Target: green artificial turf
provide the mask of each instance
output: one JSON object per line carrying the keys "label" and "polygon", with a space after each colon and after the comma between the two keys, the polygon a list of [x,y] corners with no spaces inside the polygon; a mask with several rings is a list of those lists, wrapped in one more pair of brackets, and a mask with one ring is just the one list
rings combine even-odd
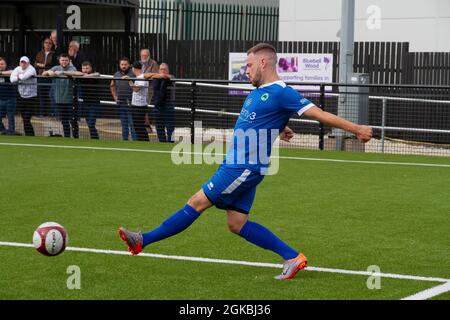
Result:
{"label": "green artificial turf", "polygon": [[[309,257],[309,266],[364,271],[371,265],[379,265],[381,272],[433,277],[450,278],[450,206],[449,195],[450,167],[432,167],[281,159],[279,173],[265,178],[259,187],[250,216],[252,220],[261,223]],[[43,222],[55,221],[64,225],[69,234],[70,246],[101,249],[126,250],[117,235],[117,228],[122,225],[130,229],[146,231],[155,227],[184,204],[217,169],[217,165],[173,165],[170,153],[154,153],[107,150],[14,146],[0,144],[1,192],[0,217],[0,241],[30,243],[34,229]],[[44,257],[33,249],[0,246],[1,267],[0,280],[0,299],[333,299],[399,299],[440,284],[435,282],[382,278],[380,290],[368,290],[365,276],[303,271],[291,282],[277,282],[273,278],[280,270],[271,268],[67,251],[56,257]],[[263,250],[228,232],[224,212],[213,208],[206,212],[187,231],[146,248],[148,253],[273,263],[283,263],[273,252]],[[449,158],[403,156],[296,150],[282,150],[281,155],[291,157],[422,163],[450,164]],[[174,145],[46,138],[0,137],[0,143],[69,145],[108,148],[147,149],[169,151]],[[77,264],[81,269],[82,290],[68,290],[66,268]],[[449,298],[448,293],[435,298]]]}

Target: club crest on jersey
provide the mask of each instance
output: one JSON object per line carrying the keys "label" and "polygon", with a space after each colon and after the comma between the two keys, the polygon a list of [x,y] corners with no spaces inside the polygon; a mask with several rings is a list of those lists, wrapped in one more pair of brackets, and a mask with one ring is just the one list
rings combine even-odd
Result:
{"label": "club crest on jersey", "polygon": [[261,97],[261,100],[264,102],[268,100],[269,98],[269,94],[268,93],[264,93]]}

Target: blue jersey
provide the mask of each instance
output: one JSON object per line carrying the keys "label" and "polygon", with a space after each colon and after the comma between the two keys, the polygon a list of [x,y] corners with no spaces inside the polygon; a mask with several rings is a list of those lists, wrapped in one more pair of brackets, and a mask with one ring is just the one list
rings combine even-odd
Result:
{"label": "blue jersey", "polygon": [[300,115],[315,104],[312,103],[303,97],[291,87],[286,85],[283,81],[278,81],[261,86],[252,91],[248,96],[245,101],[239,117],[235,125],[230,147],[225,158],[223,165],[230,168],[243,168],[263,173],[267,170],[273,142],[284,129],[292,115],[296,112]]}

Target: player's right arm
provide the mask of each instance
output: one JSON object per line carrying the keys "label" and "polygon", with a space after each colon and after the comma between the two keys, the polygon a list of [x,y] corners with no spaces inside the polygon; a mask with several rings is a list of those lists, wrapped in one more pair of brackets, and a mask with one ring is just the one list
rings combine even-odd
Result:
{"label": "player's right arm", "polygon": [[341,129],[354,134],[360,142],[368,142],[372,137],[372,128],[364,125],[359,125],[344,119],[331,113],[322,110],[315,105],[304,112],[304,115],[309,118],[320,122],[326,125]]}

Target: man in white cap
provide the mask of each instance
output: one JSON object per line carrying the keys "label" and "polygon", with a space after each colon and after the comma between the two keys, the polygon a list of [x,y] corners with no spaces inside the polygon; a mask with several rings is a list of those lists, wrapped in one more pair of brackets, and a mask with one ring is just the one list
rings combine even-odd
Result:
{"label": "man in white cap", "polygon": [[31,65],[28,57],[22,56],[20,59],[20,65],[14,69],[10,77],[11,83],[18,83],[19,96],[17,100],[17,108],[22,117],[25,135],[30,136],[34,136],[34,129],[30,121],[35,109],[39,104],[37,93],[37,85],[36,72],[35,68]]}

